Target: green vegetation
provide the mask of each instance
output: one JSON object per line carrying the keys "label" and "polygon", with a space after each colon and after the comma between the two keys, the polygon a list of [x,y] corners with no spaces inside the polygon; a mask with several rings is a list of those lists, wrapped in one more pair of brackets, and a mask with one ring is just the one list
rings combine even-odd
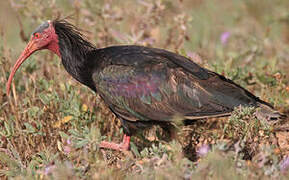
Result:
{"label": "green vegetation", "polygon": [[32,56],[15,75],[12,87],[12,95],[8,98],[5,91],[5,84],[13,64],[25,45],[30,33],[44,20],[65,17],[72,23],[81,28],[86,37],[100,47],[118,44],[136,44],[167,49],[189,57],[202,66],[224,75],[275,106],[280,111],[289,116],[289,0],[242,0],[192,0],[142,0],[138,1],[132,0],[123,1],[113,0],[76,0],[36,1],[32,0],[14,1],[0,2],[0,177],[6,178],[69,179],[192,179],[288,179],[289,156],[288,119],[272,125],[258,120],[254,117],[255,108],[236,109],[231,117],[194,122],[188,126],[180,126],[174,138],[158,126],[143,132],[132,138],[131,152],[123,153],[100,149],[98,147],[99,142],[104,139],[120,142],[123,134],[120,123],[97,95],[71,78],[61,65],[59,58],[48,52],[39,52]]}

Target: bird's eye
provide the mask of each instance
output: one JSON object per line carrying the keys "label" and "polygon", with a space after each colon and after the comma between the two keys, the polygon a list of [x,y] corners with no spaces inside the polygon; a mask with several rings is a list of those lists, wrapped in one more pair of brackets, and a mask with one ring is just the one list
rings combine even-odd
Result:
{"label": "bird's eye", "polygon": [[35,33],[34,36],[34,38],[38,39],[39,37],[40,39],[40,33]]}

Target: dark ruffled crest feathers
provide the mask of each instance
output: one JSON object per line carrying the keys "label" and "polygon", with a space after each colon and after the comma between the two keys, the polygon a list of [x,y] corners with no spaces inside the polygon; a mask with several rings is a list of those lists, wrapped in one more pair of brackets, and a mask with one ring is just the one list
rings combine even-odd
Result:
{"label": "dark ruffled crest feathers", "polygon": [[55,31],[59,38],[60,39],[64,40],[67,44],[65,45],[69,45],[72,48],[74,48],[78,50],[79,51],[86,52],[90,50],[95,49],[95,46],[86,40],[85,39],[82,34],[80,30],[78,28],[71,24],[67,21],[63,19],[61,20],[57,19],[53,21],[53,24]]}

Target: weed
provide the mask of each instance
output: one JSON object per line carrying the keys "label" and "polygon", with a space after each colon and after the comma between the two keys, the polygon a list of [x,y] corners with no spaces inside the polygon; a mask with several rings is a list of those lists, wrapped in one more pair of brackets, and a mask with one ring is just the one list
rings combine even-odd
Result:
{"label": "weed", "polygon": [[170,139],[165,131],[157,126],[132,138],[131,147],[132,153],[122,153],[98,149],[99,142],[103,140],[120,141],[123,134],[120,123],[105,105],[98,95],[75,81],[65,71],[58,58],[47,52],[41,52],[32,56],[16,74],[12,86],[12,97],[6,97],[5,84],[12,66],[34,28],[45,20],[65,17],[82,30],[86,37],[98,47],[120,44],[136,44],[167,49],[189,57],[200,65],[226,76],[285,113],[289,113],[288,22],[288,1],[283,0],[273,1],[265,0],[261,3],[253,1],[181,0],[177,1],[161,0],[122,1],[112,0],[104,1],[84,0],[34,1],[30,0],[16,1],[0,2],[0,176],[5,178],[28,179],[203,179],[284,179],[288,178],[288,159],[289,151],[287,122],[280,122],[276,125],[268,125],[254,116],[255,108],[236,108],[231,117],[217,119],[197,121],[188,126],[180,126],[175,139]]}

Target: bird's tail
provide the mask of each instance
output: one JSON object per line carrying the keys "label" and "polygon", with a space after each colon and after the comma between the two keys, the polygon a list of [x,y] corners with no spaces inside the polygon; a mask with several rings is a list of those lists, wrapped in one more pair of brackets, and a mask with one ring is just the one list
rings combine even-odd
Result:
{"label": "bird's tail", "polygon": [[256,111],[255,114],[258,119],[262,120],[271,121],[275,121],[283,119],[285,119],[287,116],[275,110],[271,107],[268,105],[261,103],[259,103],[258,106],[259,106]]}

